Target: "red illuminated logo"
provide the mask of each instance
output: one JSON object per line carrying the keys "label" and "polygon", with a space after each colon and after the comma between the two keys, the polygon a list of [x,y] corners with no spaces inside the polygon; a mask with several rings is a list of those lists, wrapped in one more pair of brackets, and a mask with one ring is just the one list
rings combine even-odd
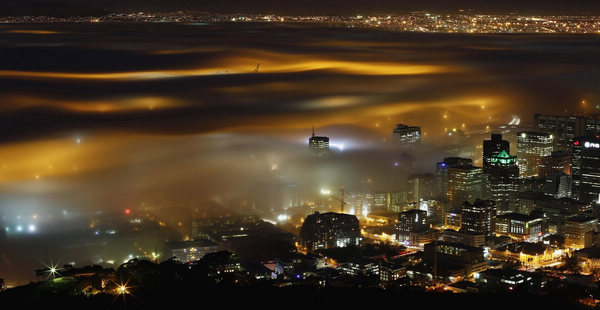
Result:
{"label": "red illuminated logo", "polygon": [[578,141],[576,141],[574,142],[573,143],[574,146],[579,146],[580,144],[580,142]]}

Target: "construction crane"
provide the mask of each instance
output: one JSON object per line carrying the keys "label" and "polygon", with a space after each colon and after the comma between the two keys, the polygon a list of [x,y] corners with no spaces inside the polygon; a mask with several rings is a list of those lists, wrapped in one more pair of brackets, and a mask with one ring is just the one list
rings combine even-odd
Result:
{"label": "construction crane", "polygon": [[347,195],[345,191],[344,186],[340,186],[339,193],[340,191],[340,198],[333,196],[334,195],[330,196],[330,197],[336,200],[340,201],[341,205],[341,209],[340,213],[344,213],[344,208],[346,204],[349,204],[343,200],[346,194]]}

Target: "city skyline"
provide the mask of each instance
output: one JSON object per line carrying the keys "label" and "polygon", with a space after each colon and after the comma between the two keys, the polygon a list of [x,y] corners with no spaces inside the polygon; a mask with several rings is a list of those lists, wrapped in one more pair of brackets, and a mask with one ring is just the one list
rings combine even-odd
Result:
{"label": "city skyline", "polygon": [[[470,0],[446,6],[437,1],[422,2],[423,10],[376,16],[354,12],[329,15],[281,15],[261,11],[261,4],[278,11],[292,10],[300,3],[264,1],[256,4],[257,13],[156,12],[178,6],[207,5],[182,1],[160,6],[159,2],[147,3],[148,12],[134,0],[124,5],[141,11],[125,13],[99,11],[100,16],[70,14],[57,17],[40,2],[35,15],[0,15],[0,168],[0,292],[0,300],[24,294],[71,297],[69,291],[104,305],[103,298],[152,300],[148,292],[170,284],[185,292],[193,287],[239,289],[281,288],[317,290],[370,288],[384,292],[466,293],[470,297],[522,293],[528,298],[547,296],[578,305],[599,305],[600,291],[592,285],[600,279],[600,117],[599,6],[581,0],[553,16],[553,5],[543,9],[529,2],[511,8],[520,12],[493,12],[494,3],[477,6]],[[413,2],[367,4],[354,0],[345,10],[361,7],[383,10],[413,7]],[[442,12],[464,3],[473,6],[457,13],[428,13],[427,5]],[[83,5],[117,7],[114,1],[87,1]],[[244,9],[240,1],[218,4],[229,10]],[[335,2],[320,7],[307,1],[307,10],[325,10]],[[568,15],[583,8],[588,15]]]}

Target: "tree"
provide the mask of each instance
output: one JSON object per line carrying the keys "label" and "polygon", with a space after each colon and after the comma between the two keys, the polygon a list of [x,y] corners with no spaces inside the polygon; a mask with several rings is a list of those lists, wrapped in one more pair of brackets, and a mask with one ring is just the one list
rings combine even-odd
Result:
{"label": "tree", "polygon": [[581,272],[581,267],[579,266],[577,258],[573,255],[569,255],[571,256],[566,256],[565,255],[563,268],[567,271],[569,271],[573,273],[577,273]]}

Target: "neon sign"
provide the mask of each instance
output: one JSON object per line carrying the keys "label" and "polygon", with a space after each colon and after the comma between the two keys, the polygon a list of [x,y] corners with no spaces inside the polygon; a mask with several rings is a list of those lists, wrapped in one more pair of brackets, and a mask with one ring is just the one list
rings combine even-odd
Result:
{"label": "neon sign", "polygon": [[600,148],[600,143],[597,143],[585,142],[584,145],[587,148]]}

